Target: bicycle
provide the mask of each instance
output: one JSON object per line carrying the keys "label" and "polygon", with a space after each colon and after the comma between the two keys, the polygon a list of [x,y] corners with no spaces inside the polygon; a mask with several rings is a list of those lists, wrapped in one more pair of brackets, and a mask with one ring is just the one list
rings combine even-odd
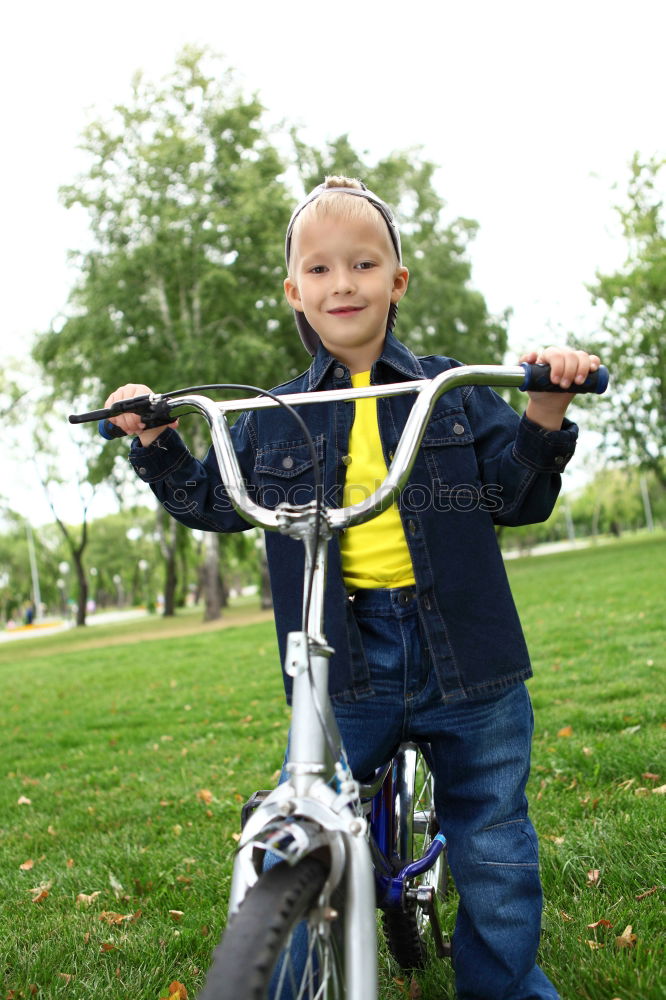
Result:
{"label": "bicycle", "polygon": [[[426,934],[431,931],[438,956],[449,953],[437,912],[447,890],[446,843],[435,814],[427,746],[404,745],[367,785],[360,785],[348,767],[328,693],[328,647],[323,631],[323,605],[328,541],[335,531],[371,518],[393,503],[409,477],[427,423],[440,396],[456,386],[475,385],[554,391],[547,366],[525,364],[516,366],[465,366],[447,370],[430,380],[279,396],[246,386],[203,386],[120,401],[110,408],[69,417],[75,423],[99,419],[103,436],[118,436],[107,418],[122,412],[140,412],[147,427],[169,423],[184,410],[200,412],[208,422],[223,481],[233,505],[250,524],[298,538],[306,546],[302,629],[288,636],[285,667],[293,682],[293,711],[285,780],[270,792],[256,793],[244,807],[242,831],[233,870],[228,925],[215,954],[200,1000],[223,1000],[307,998],[370,1000],[377,995],[376,905],[382,910],[389,948],[403,968],[419,968],[426,959]],[[385,478],[372,495],[347,508],[325,508],[318,488],[313,502],[267,509],[253,502],[242,476],[230,435],[227,415],[265,406],[296,406],[416,392],[415,400]],[[216,403],[199,392],[221,389],[257,391],[261,396]],[[609,379],[604,367],[570,391],[602,393]],[[281,860],[269,868],[263,864],[267,855]],[[292,411],[307,436],[307,429],[297,411]],[[312,445],[313,469],[318,466]]]}

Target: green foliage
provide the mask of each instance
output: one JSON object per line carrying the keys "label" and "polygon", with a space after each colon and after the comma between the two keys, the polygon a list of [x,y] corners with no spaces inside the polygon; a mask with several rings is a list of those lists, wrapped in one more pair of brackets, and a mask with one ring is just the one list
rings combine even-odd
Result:
{"label": "green foliage", "polygon": [[220,78],[205,71],[204,53],[186,49],[169,79],[159,88],[136,77],[130,102],[118,106],[111,122],[95,121],[87,130],[83,144],[92,164],[87,175],[62,191],[66,205],[86,208],[96,248],[78,258],[81,276],[73,294],[71,314],[61,329],[48,331],[37,341],[36,356],[60,392],[98,400],[120,383],[140,380],[161,389],[229,379],[272,383],[276,369],[287,373],[298,365],[291,321],[279,295],[282,267],[281,240],[290,213],[286,189],[278,179],[283,167],[263,128],[261,106],[256,99],[246,99],[237,91],[229,72]]}
{"label": "green foliage", "polygon": [[627,258],[623,267],[613,274],[597,274],[597,283],[590,288],[595,303],[603,303],[607,308],[602,331],[595,346],[611,370],[614,415],[612,422],[606,420],[602,428],[607,440],[612,442],[619,458],[652,470],[666,490],[666,295],[666,215],[664,211],[664,180],[666,176],[666,161],[653,158],[642,162],[637,154],[632,160],[627,205],[618,209],[627,246]]}
{"label": "green foliage", "polygon": [[[585,487],[575,493],[560,496],[550,517],[545,522],[522,526],[500,535],[505,549],[518,549],[524,551],[540,543],[564,541],[574,536],[576,540],[622,534],[626,532],[641,532],[651,528],[666,528],[666,495],[655,474],[641,473],[634,467],[601,469]],[[650,525],[645,505],[644,490],[647,495],[652,521]]]}

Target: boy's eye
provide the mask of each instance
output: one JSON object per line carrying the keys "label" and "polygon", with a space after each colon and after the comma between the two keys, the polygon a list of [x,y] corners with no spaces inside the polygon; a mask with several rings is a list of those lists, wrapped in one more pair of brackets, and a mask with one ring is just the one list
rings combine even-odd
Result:
{"label": "boy's eye", "polygon": [[376,264],[372,261],[360,261],[356,266],[357,268],[362,269],[372,269]]}
{"label": "boy's eye", "polygon": [[316,265],[308,269],[310,273],[317,274],[321,274],[326,272],[327,268],[323,265]]}

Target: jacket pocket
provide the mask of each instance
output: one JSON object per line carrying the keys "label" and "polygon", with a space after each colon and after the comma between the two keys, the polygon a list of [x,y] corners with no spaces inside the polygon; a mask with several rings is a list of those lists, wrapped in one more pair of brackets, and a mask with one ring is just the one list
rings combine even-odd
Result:
{"label": "jacket pocket", "polygon": [[479,484],[479,473],[474,446],[474,436],[467,416],[462,408],[433,415],[427,427],[420,447],[432,481],[435,486],[445,484],[450,489],[457,490],[459,485]]}
{"label": "jacket pocket", "polygon": [[[259,502],[265,506],[275,509],[280,503],[297,504],[306,504],[314,499],[315,474],[312,453],[306,440],[295,440],[271,442],[257,451],[254,470],[259,492]],[[324,483],[324,475],[325,436],[321,434],[313,438],[314,448],[317,460],[319,481]]]}

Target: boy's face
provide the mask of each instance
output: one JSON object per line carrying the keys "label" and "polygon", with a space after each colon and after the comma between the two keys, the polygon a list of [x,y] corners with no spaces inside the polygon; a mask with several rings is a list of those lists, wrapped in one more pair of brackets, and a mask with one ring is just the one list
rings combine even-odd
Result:
{"label": "boy's face", "polygon": [[408,270],[398,264],[391,240],[381,216],[377,213],[377,223],[367,218],[344,220],[332,216],[304,220],[298,231],[291,250],[291,275],[284,283],[286,297],[293,309],[302,311],[331,354],[348,365],[352,373],[368,370],[381,353],[384,344],[389,306],[401,299],[408,284]]}

